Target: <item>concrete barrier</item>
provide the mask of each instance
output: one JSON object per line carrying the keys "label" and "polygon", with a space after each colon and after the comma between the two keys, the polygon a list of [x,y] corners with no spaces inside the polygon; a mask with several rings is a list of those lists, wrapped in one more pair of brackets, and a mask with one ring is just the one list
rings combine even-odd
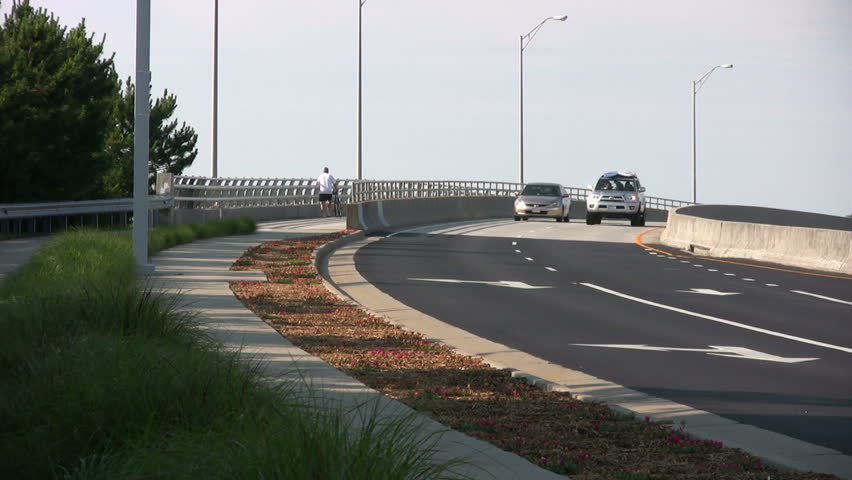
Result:
{"label": "concrete barrier", "polygon": [[[368,233],[389,229],[449,221],[491,218],[512,218],[514,201],[513,197],[438,197],[436,198],[403,199],[365,202],[347,205],[347,228],[363,230]],[[584,200],[572,200],[570,214],[572,220],[585,221],[586,209]],[[666,221],[668,214],[667,210],[647,209],[646,221]]]}
{"label": "concrete barrier", "polygon": [[852,275],[852,231],[726,221],[704,218],[678,213],[679,209],[670,212],[667,227],[660,236],[662,244],[712,257],[749,259],[798,267]]}
{"label": "concrete barrier", "polygon": [[508,197],[439,197],[433,198],[382,200],[347,205],[347,228],[362,230],[367,233],[382,231],[388,229],[460,220],[492,218],[511,218],[514,198]]}

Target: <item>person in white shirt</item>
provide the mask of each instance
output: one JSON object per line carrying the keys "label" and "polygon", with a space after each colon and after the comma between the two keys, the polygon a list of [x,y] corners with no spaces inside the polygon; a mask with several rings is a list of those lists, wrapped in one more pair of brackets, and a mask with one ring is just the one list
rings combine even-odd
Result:
{"label": "person in white shirt", "polygon": [[317,183],[319,190],[319,201],[321,216],[328,216],[331,209],[331,203],[335,186],[336,180],[329,172],[328,167],[324,167],[323,172],[317,179]]}

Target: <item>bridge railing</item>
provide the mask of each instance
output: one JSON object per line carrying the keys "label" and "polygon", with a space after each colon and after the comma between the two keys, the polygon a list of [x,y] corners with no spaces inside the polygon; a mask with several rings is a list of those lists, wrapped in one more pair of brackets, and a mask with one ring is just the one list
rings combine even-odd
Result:
{"label": "bridge railing", "polygon": [[[437,181],[398,180],[396,181],[361,181],[353,184],[351,202],[356,203],[378,200],[425,198],[433,197],[454,196],[468,197],[473,196],[517,196],[525,184],[502,182],[454,181],[435,180]],[[658,197],[646,196],[646,207],[666,210],[682,206],[694,205],[690,202]],[[585,201],[587,196],[590,192],[587,188],[571,187],[564,187],[572,200]]]}
{"label": "bridge railing", "polygon": [[[174,197],[176,208],[197,209],[236,209],[241,208],[309,205],[318,203],[319,192],[315,179],[299,178],[218,178],[183,176],[175,176],[168,180],[158,181],[158,193],[171,193]],[[353,185],[357,180],[341,179],[337,181],[339,192],[339,198],[342,204],[349,202]]]}
{"label": "bridge railing", "polygon": [[353,184],[351,202],[356,203],[379,200],[429,198],[442,197],[517,196],[523,186],[523,184],[504,182],[459,181],[437,180],[426,181],[420,180],[395,180],[391,181],[361,181]]}
{"label": "bridge railing", "polygon": [[[101,200],[35,203],[0,204],[0,233],[35,233],[41,231],[49,234],[55,227],[60,230],[67,230],[69,226],[88,226],[100,227],[102,222],[111,225],[116,223],[126,225],[133,210],[133,199],[129,198]],[[171,196],[161,195],[149,196],[149,212],[171,209],[176,204]],[[157,223],[157,216],[149,214],[149,223]]]}

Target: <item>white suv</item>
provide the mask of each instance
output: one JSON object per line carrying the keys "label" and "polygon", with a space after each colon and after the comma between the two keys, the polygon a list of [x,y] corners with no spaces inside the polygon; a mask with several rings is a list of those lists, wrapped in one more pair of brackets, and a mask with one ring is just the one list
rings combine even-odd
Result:
{"label": "white suv", "polygon": [[592,191],[587,195],[586,204],[587,210],[586,221],[588,225],[600,224],[602,218],[629,218],[632,226],[645,226],[645,187],[641,186],[640,182],[635,173],[626,171],[614,171],[603,174],[597,182],[594,188],[590,185],[586,188]]}

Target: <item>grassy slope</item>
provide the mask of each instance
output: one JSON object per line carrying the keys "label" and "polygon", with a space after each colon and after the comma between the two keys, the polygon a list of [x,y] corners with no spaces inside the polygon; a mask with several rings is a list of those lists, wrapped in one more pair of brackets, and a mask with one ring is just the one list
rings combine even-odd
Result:
{"label": "grassy slope", "polygon": [[[429,445],[414,445],[405,439],[412,425],[408,419],[387,427],[372,423],[353,436],[343,418],[288,400],[287,386],[274,388],[261,381],[256,368],[239,361],[238,355],[223,352],[196,329],[191,315],[176,310],[172,298],[152,293],[137,278],[128,236],[81,231],[57,236],[35,253],[30,262],[0,287],[0,411],[0,477],[5,478],[379,478],[404,478],[427,469]],[[217,225],[172,227],[152,233],[150,244],[153,251],[207,236],[254,231],[254,222],[232,222]],[[434,469],[426,477],[437,475],[442,469]]]}

